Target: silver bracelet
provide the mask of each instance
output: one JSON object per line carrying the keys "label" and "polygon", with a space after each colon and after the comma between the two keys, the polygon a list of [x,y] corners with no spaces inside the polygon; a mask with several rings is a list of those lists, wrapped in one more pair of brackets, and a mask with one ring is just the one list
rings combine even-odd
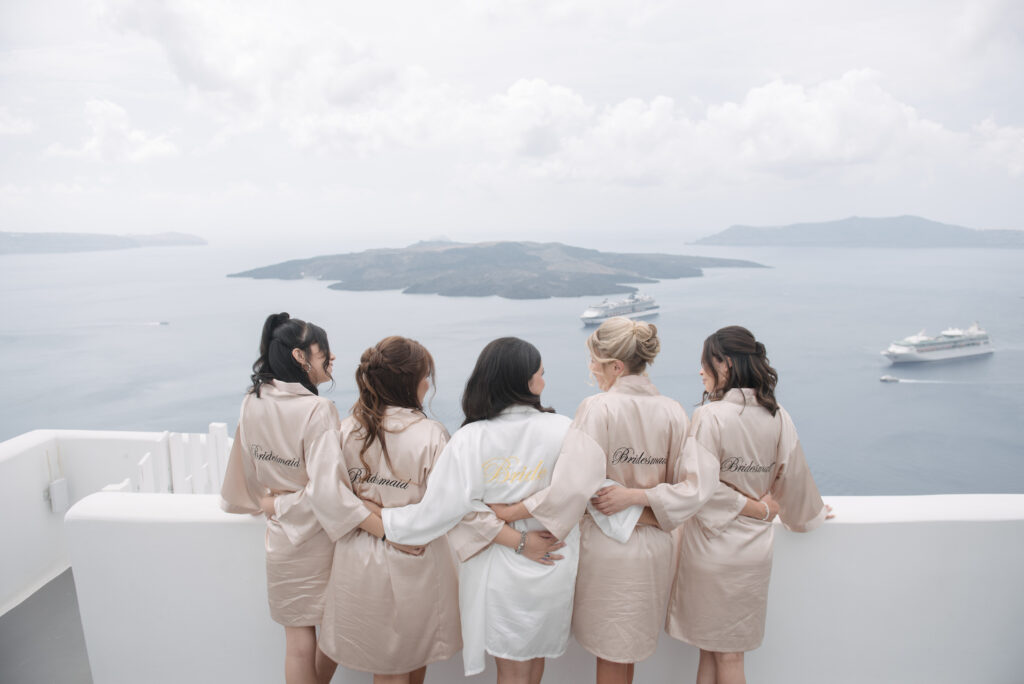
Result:
{"label": "silver bracelet", "polygon": [[521,537],[518,545],[515,550],[515,554],[521,554],[523,551],[526,545],[527,536],[527,532],[525,530],[521,532]]}
{"label": "silver bracelet", "polygon": [[766,511],[765,516],[761,519],[764,521],[768,521],[770,517],[771,512],[770,511],[770,507],[768,503],[764,501],[761,502],[766,506]]}

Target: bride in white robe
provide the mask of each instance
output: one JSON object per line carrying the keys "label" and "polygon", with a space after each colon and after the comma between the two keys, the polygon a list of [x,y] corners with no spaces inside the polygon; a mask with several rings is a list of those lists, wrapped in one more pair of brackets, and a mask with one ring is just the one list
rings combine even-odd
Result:
{"label": "bride in white robe", "polygon": [[[540,355],[532,345],[516,338],[501,338],[490,343],[481,353],[462,398],[466,420],[438,458],[423,497],[418,504],[384,510],[382,516],[387,539],[403,544],[422,545],[450,531],[465,515],[476,512],[491,515],[486,503],[514,503],[547,486],[571,420],[539,405],[544,382]],[[538,683],[543,672],[543,658],[562,655],[569,638],[579,547],[579,530],[575,525],[558,544],[534,518],[499,527],[495,540],[477,553],[454,544],[464,560],[460,567],[460,603],[466,676],[483,671],[487,652],[497,659],[499,679],[523,679]]]}

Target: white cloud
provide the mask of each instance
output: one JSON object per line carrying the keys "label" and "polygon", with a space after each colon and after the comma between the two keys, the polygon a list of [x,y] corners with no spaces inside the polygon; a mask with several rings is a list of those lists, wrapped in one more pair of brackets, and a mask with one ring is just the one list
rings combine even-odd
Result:
{"label": "white cloud", "polygon": [[79,147],[68,148],[58,143],[51,145],[46,153],[57,156],[91,156],[107,161],[119,161],[140,162],[154,158],[173,156],[178,154],[177,147],[161,135],[151,135],[139,129],[133,128],[126,111],[118,105],[107,100],[91,100],[85,104],[85,117],[92,134]]}
{"label": "white cloud", "polygon": [[0,135],[15,136],[27,135],[35,130],[35,124],[30,120],[11,113],[7,107],[0,107]]}
{"label": "white cloud", "polygon": [[986,119],[976,126],[973,132],[984,154],[990,158],[992,162],[1005,167],[1010,175],[1016,178],[1024,176],[1024,128],[1008,126],[999,126],[991,119]]}

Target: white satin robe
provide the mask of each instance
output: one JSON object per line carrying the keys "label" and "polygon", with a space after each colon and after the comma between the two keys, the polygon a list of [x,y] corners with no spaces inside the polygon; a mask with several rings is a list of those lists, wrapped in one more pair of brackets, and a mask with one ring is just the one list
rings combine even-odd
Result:
{"label": "white satin robe", "polygon": [[[583,513],[582,505],[607,478],[623,486],[648,490],[648,500],[660,524],[670,531],[678,522],[696,513],[720,489],[716,461],[699,452],[682,458],[682,447],[689,423],[680,403],[661,395],[646,375],[620,376],[608,391],[586,398],[579,407],[550,488],[524,501],[531,513],[556,534]],[[629,663],[642,661],[654,653],[664,622],[676,560],[672,534],[656,526],[636,525],[624,543],[611,538],[601,529],[609,527],[596,510],[589,510],[580,523],[581,543],[572,631],[577,642],[595,656],[614,662]],[[723,486],[711,506],[720,515],[731,518],[741,510],[747,498]]]}
{"label": "white satin robe", "polygon": [[[515,503],[548,484],[570,421],[564,416],[540,412],[529,406],[514,405],[491,420],[474,422],[456,431],[436,463],[423,498],[418,504],[383,510],[383,521],[388,539],[405,544],[424,544],[447,533],[466,515],[475,511],[488,514],[487,503]],[[563,653],[568,642],[579,545],[579,531],[574,525],[563,536],[566,546],[558,552],[565,557],[550,566],[538,564],[503,546],[493,543],[460,564],[459,595],[462,628],[465,675],[480,673],[485,668],[485,652],[501,658],[521,661],[539,657],[557,657]],[[534,519],[519,521],[513,526],[521,531],[543,529]]]}
{"label": "white satin robe", "polygon": [[[320,636],[320,648],[334,661],[352,669],[382,674],[402,674],[450,657],[462,647],[456,569],[446,537],[442,535],[428,544],[421,556],[413,556],[400,551],[361,529],[355,529],[337,541]],[[436,461],[449,438],[444,426],[413,409],[388,407],[383,423],[388,461],[376,439],[360,458],[363,439],[361,425],[351,416],[341,421],[342,462],[355,493],[363,500],[372,501],[383,508],[398,507],[421,501]],[[333,468],[314,472],[313,477],[334,477]]]}
{"label": "white satin robe", "polygon": [[[773,524],[746,517],[705,516],[703,511],[686,521],[681,532],[680,557],[669,606],[666,629],[671,636],[706,650],[721,652],[742,652],[757,648],[763,640],[773,547]],[[774,417],[756,402],[753,389],[732,389],[720,400],[698,407],[684,449],[684,456],[709,455],[719,463],[721,481],[748,497],[759,499],[770,492],[780,505],[779,519],[790,531],[811,532],[824,521],[826,511],[805,459],[793,422],[781,406]]]}
{"label": "white satin robe", "polygon": [[325,593],[331,569],[335,539],[359,525],[371,513],[345,484],[335,488],[337,504],[345,513],[335,516],[333,529],[325,531],[318,521],[310,499],[305,496],[310,470],[318,464],[340,461],[339,417],[332,401],[313,394],[301,384],[273,381],[262,385],[259,398],[251,393],[245,396],[221,491],[221,506],[226,512],[260,514],[260,499],[272,492],[283,494],[275,499],[276,514],[268,519],[265,541],[268,601],[272,619],[285,626],[318,626],[322,619]]}

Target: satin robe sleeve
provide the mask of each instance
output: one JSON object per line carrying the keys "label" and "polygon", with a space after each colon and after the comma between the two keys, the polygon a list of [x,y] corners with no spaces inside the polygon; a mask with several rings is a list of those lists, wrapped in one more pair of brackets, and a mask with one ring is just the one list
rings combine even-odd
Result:
{"label": "satin robe sleeve", "polygon": [[341,451],[340,422],[333,404],[323,401],[317,403],[303,433],[304,457],[309,481],[304,488],[275,498],[276,519],[291,542],[297,545],[310,538],[322,527],[332,541],[336,541],[358,527],[371,513],[353,491]]}
{"label": "satin robe sleeve", "polygon": [[[447,535],[450,547],[455,551],[460,561],[467,560],[489,546],[505,524],[489,508],[487,512],[475,511],[466,515]],[[424,468],[421,482],[429,482],[438,459],[451,436],[440,427],[439,432],[426,447],[428,451],[423,458]]]}
{"label": "satin robe sleeve", "polygon": [[483,474],[480,464],[460,449],[463,433],[456,433],[441,454],[427,484],[426,492],[418,503],[396,508],[387,508],[382,511],[382,518],[387,540],[408,545],[424,545],[447,533],[468,513],[475,511],[486,513],[490,510],[482,501],[484,489]]}
{"label": "satin robe sleeve", "polygon": [[268,494],[268,490],[257,480],[252,461],[241,438],[241,426],[236,431],[221,489],[221,508],[228,513],[248,514],[257,515],[263,513],[258,500]]}
{"label": "satin robe sleeve", "polygon": [[[683,408],[679,406],[672,430],[669,460],[671,482],[659,484],[647,491],[648,502],[661,528],[666,531],[670,531],[698,512],[716,491],[720,484],[719,477],[720,463],[717,457],[689,434],[688,423]],[[723,499],[728,494],[723,492]],[[696,431],[700,430],[699,424]]]}
{"label": "satin robe sleeve", "polygon": [[448,543],[461,562],[468,560],[491,544],[506,524],[491,510],[487,512],[477,511],[469,513],[448,532]]}
{"label": "satin robe sleeve", "polygon": [[779,410],[782,420],[782,432],[779,444],[779,456],[781,464],[771,490],[772,495],[779,504],[779,517],[788,530],[799,532],[809,532],[821,525],[825,520],[826,510],[810,471],[794,426],[790,417],[781,406]]}
{"label": "satin robe sleeve", "polygon": [[592,397],[582,403],[564,439],[548,486],[523,500],[524,505],[534,518],[558,539],[564,539],[580,520],[590,499],[596,491],[604,485],[607,457],[601,444],[607,441],[608,417],[606,407]]}

